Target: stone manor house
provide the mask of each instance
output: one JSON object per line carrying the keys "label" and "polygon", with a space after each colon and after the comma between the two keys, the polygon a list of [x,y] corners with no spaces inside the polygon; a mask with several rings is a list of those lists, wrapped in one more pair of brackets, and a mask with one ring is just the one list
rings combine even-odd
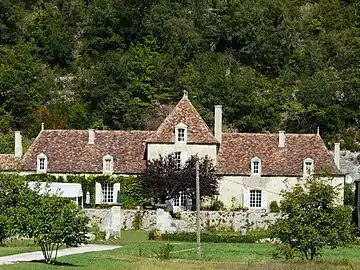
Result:
{"label": "stone manor house", "polygon": [[[18,170],[23,174],[40,173],[45,173],[64,176],[71,174],[79,174],[90,175],[96,174],[135,175],[141,173],[146,166],[147,161],[163,155],[174,154],[180,167],[191,155],[203,156],[207,155],[213,159],[216,165],[217,173],[223,177],[219,185],[219,199],[224,202],[226,207],[231,207],[233,197],[237,206],[245,206],[252,210],[267,211],[271,201],[280,199],[281,190],[290,188],[297,183],[302,183],[313,174],[321,174],[325,167],[332,177],[332,184],[343,186],[344,176],[339,169],[340,145],[335,143],[334,158],[325,146],[323,141],[319,134],[287,134],[283,131],[273,134],[222,132],[222,105],[215,105],[215,118],[214,133],[211,132],[207,125],[193,106],[185,93],[184,96],[156,131],[89,130],[47,130],[43,128],[27,152],[23,156],[21,137],[19,132],[15,132],[15,155],[0,155],[0,165],[5,171]],[[96,203],[104,202],[113,203],[119,188],[119,184],[96,184]],[[175,212],[187,202],[184,196],[180,196],[173,204]]]}

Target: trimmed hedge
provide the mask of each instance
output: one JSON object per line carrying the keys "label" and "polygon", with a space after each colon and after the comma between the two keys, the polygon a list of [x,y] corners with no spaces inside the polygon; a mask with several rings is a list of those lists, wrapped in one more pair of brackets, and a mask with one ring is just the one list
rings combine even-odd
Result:
{"label": "trimmed hedge", "polygon": [[[265,230],[261,229],[251,230],[247,232],[246,236],[241,235],[241,233],[237,233],[233,232],[229,233],[219,233],[201,232],[201,242],[222,243],[256,243],[258,240],[269,237],[269,233]],[[196,242],[196,232],[179,232],[177,233],[166,233],[161,235],[162,240],[172,241],[187,242]],[[152,240],[154,239],[154,232],[150,230],[149,235],[149,239]]]}

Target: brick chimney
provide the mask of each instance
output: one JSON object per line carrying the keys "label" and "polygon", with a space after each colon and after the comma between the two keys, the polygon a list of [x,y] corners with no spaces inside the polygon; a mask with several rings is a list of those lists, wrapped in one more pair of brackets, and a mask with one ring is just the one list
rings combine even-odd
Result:
{"label": "brick chimney", "polygon": [[222,105],[215,105],[215,115],[214,132],[215,137],[221,144],[222,138]]}
{"label": "brick chimney", "polygon": [[286,139],[285,131],[279,131],[279,135],[278,146],[279,148],[283,148],[285,147],[285,143]]}
{"label": "brick chimney", "polygon": [[22,136],[20,132],[21,131],[15,131],[15,149],[14,156],[17,158],[21,158],[23,154],[22,140]]}
{"label": "brick chimney", "polygon": [[89,145],[93,145],[94,144],[95,136],[95,130],[93,129],[88,129],[88,143]]}

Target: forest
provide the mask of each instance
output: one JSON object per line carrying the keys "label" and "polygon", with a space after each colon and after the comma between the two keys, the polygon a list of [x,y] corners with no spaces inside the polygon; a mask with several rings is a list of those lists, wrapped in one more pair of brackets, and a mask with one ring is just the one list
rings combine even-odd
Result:
{"label": "forest", "polygon": [[0,0],[0,153],[13,153],[13,131],[21,130],[27,145],[38,135],[43,121],[46,129],[155,129],[187,90],[191,101],[211,128],[213,124],[213,105],[223,104],[225,131],[252,132],[279,132],[316,133],[318,127],[327,145],[331,148],[334,142],[342,140],[342,147],[351,150],[360,150],[359,122],[360,118],[360,1],[355,0],[128,0]]}

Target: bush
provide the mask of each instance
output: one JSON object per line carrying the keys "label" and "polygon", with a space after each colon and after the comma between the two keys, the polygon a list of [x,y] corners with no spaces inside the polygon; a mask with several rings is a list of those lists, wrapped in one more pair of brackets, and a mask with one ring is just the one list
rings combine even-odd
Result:
{"label": "bush", "polygon": [[215,197],[215,198],[211,200],[211,203],[209,209],[211,211],[219,211],[224,210],[225,206],[224,208],[224,204],[220,199],[219,201],[218,197]]}
{"label": "bush", "polygon": [[280,208],[277,201],[271,201],[270,206],[270,212],[273,213],[278,213],[280,212]]}
{"label": "bush", "polygon": [[173,249],[174,249],[174,245],[172,245],[168,243],[168,244],[160,246],[158,249],[153,250],[154,253],[156,258],[163,259],[170,259],[170,256]]}
{"label": "bush", "polygon": [[276,258],[282,257],[288,259],[296,256],[312,260],[321,255],[322,249],[326,246],[333,248],[350,244],[354,238],[355,227],[352,223],[352,215],[350,207],[341,205],[337,206],[335,202],[338,194],[336,187],[331,186],[328,181],[316,178],[308,181],[304,186],[300,185],[296,185],[291,191],[283,192],[282,196],[281,207],[282,216],[269,228],[273,238],[278,238],[282,244],[278,245],[272,256]]}
{"label": "bush", "polygon": [[[235,233],[234,232],[230,233],[217,233],[201,232],[201,242],[220,243],[255,243],[261,239],[270,237],[268,231],[263,229],[257,229],[255,230],[251,230],[247,232],[246,236],[241,235],[239,232]],[[162,239],[164,240],[171,241],[196,242],[196,232],[180,232],[172,234],[168,233],[162,234]],[[150,233],[152,236],[153,232],[149,232],[149,240],[150,238]]]}

